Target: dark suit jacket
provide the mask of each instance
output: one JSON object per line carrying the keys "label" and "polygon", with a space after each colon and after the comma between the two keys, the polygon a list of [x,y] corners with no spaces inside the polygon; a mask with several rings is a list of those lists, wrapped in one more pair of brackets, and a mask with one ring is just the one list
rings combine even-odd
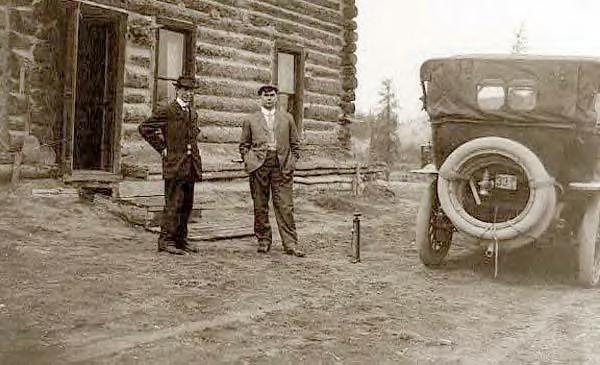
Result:
{"label": "dark suit jacket", "polygon": [[[252,172],[259,168],[264,163],[267,151],[268,133],[266,121],[261,111],[259,111],[250,115],[248,119],[244,122],[239,149],[240,153],[245,164],[245,168],[248,173]],[[274,135],[277,148],[277,155],[281,169],[283,173],[294,173],[296,162],[299,158],[300,148],[296,126],[292,116],[289,113],[277,110],[275,114],[274,123]]]}
{"label": "dark suit jacket", "polygon": [[163,158],[163,176],[165,179],[172,178],[191,178],[197,181],[201,181],[202,171],[202,163],[196,139],[199,129],[197,125],[197,114],[193,109],[189,112],[185,112],[177,102],[174,101],[165,107],[158,110],[148,119],[140,124],[138,129],[143,138],[158,152],[162,154],[163,150],[167,148],[167,156]]}

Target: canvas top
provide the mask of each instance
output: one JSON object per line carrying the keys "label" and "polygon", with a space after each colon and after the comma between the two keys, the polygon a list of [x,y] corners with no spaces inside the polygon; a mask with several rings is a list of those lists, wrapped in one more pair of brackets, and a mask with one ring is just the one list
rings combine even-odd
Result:
{"label": "canvas top", "polygon": [[486,120],[490,119],[529,123],[534,122],[570,124],[595,124],[597,120],[596,107],[600,105],[597,95],[600,91],[600,58],[583,57],[519,55],[467,55],[444,58],[430,59],[421,65],[421,79],[426,91],[426,109],[432,120],[447,117],[453,118]]}

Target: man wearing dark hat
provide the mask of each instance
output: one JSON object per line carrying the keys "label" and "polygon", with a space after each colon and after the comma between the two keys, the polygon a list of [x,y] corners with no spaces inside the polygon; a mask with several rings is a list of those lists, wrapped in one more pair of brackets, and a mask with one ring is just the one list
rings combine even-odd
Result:
{"label": "man wearing dark hat", "polygon": [[283,245],[284,253],[302,258],[305,254],[297,248],[297,236],[293,213],[293,176],[300,149],[296,126],[292,116],[287,112],[276,109],[278,89],[271,85],[263,85],[258,91],[262,106],[260,111],[250,115],[244,123],[239,150],[245,164],[245,168],[249,175],[250,189],[254,204],[254,229],[258,242],[258,253],[267,253],[270,249],[272,241],[272,232],[268,217],[270,193],[272,193],[276,220]]}
{"label": "man wearing dark hat", "polygon": [[192,252],[198,252],[198,248],[187,241],[187,225],[193,207],[194,189],[195,183],[201,181],[202,165],[196,138],[199,131],[197,124],[197,114],[192,107],[195,85],[195,78],[187,76],[182,76],[174,83],[176,91],[176,99],[165,107],[159,109],[148,119],[139,125],[139,131],[142,136],[162,157],[165,198],[165,204],[162,217],[161,232],[158,241],[158,251],[181,255]]}

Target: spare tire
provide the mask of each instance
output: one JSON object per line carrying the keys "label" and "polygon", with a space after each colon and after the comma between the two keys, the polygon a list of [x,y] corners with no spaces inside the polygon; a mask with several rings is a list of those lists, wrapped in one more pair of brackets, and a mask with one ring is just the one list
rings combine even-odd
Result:
{"label": "spare tire", "polygon": [[[554,214],[549,214],[549,210],[553,213],[556,208],[556,191],[554,179],[548,174],[543,164],[534,152],[522,144],[506,138],[496,137],[484,137],[469,141],[455,149],[440,167],[438,182],[438,197],[444,212],[457,229],[478,238],[492,240],[506,240],[531,235],[533,231],[538,236],[547,229]],[[484,181],[492,188],[488,195],[479,195],[477,188]],[[509,184],[502,185],[499,177],[509,180]]]}

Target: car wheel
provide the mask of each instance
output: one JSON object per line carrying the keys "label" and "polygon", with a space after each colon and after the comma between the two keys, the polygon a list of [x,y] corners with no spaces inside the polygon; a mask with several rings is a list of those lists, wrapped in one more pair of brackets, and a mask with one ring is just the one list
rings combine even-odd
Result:
{"label": "car wheel", "polygon": [[420,259],[425,266],[436,266],[440,264],[447,255],[451,244],[454,228],[449,220],[445,215],[440,207],[434,182],[428,186],[422,197],[416,223],[416,243]]}
{"label": "car wheel", "polygon": [[[550,225],[551,219],[556,208],[557,197],[553,178],[548,174],[542,162],[534,152],[522,144],[510,139],[498,137],[483,137],[469,141],[458,147],[448,156],[440,168],[437,187],[440,203],[444,211],[457,229],[472,236],[487,240],[507,240],[530,234],[533,230],[543,232]],[[492,188],[486,199],[479,197],[483,203],[478,202],[473,192],[483,180],[487,180],[488,170],[491,177],[508,176],[514,179],[514,186],[508,189]]]}
{"label": "car wheel", "polygon": [[578,234],[579,248],[578,252],[579,276],[579,283],[583,286],[589,288],[597,285],[600,280],[600,237],[598,237],[598,231],[600,220],[600,195],[595,195],[588,204],[583,217]]}

